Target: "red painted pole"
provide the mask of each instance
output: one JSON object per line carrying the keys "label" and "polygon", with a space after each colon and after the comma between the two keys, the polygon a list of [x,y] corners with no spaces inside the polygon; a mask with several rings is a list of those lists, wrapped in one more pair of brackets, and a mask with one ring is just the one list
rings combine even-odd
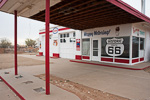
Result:
{"label": "red painted pole", "polygon": [[15,9],[14,14],[14,57],[15,71],[15,75],[18,75],[17,64],[17,11]]}
{"label": "red painted pole", "polygon": [[46,29],[45,42],[46,47],[45,45],[45,70],[46,74],[45,72],[46,84],[46,95],[49,95],[50,93],[50,78],[49,63],[49,30],[50,16],[50,0],[46,0],[46,8],[45,19],[46,25],[45,23],[46,27],[45,25]]}

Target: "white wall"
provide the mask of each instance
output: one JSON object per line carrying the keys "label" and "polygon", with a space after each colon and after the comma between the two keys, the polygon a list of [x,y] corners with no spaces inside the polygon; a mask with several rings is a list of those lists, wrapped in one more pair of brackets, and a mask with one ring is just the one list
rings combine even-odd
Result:
{"label": "white wall", "polygon": [[144,61],[150,61],[150,27],[144,25],[148,23],[142,22],[140,23],[136,23],[132,24],[132,27],[134,27],[138,28],[143,31],[145,32],[145,36],[141,36],[145,38],[145,54]]}
{"label": "white wall", "polygon": [[[73,35],[73,31],[74,33],[75,31],[76,35],[75,39],[80,39],[81,41],[81,31],[77,30],[69,29],[65,30],[59,31],[58,32],[57,34],[53,34],[53,32],[50,32],[51,37],[50,42],[50,56],[53,56],[53,52],[54,53],[60,54],[61,57],[66,58],[75,59],[75,55],[81,55],[81,48],[80,51],[77,51],[76,48],[76,42],[70,43],[70,39]],[[44,56],[45,54],[45,34],[39,34],[39,38],[41,42],[42,47],[41,48],[39,51],[39,52],[43,52]],[[66,33],[70,33],[70,34],[69,38],[66,38],[67,42],[68,43],[60,43],[60,34],[64,34]],[[58,44],[57,46],[53,45],[54,40],[57,40]],[[65,28],[66,27],[58,26],[56,27],[59,29]],[[43,32],[45,31],[44,29],[39,32]],[[53,30],[53,28],[49,29],[52,30]]]}
{"label": "white wall", "polygon": [[[95,28],[91,29],[83,30],[82,34],[82,38],[90,38],[88,37],[92,38],[96,38],[100,37],[98,38],[103,37],[117,37],[120,36],[118,37],[123,36],[130,36],[131,34],[131,24],[125,24],[121,25],[117,25],[105,27]],[[94,31],[104,31],[102,30],[107,31],[111,30],[109,34],[110,35],[105,35],[107,34],[103,35],[102,34],[100,35],[86,36],[84,36],[85,31],[87,33],[94,33]],[[119,35],[117,36],[116,33],[116,27],[120,27]]]}
{"label": "white wall", "polygon": [[147,30],[146,32],[146,36],[145,43],[146,41],[145,46],[145,61],[150,61],[150,30],[149,33]]}

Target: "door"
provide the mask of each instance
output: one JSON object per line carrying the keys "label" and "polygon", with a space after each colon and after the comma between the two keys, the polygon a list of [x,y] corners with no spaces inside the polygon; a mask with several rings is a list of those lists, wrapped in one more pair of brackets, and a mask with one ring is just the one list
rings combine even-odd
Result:
{"label": "door", "polygon": [[95,61],[100,61],[100,57],[99,54],[100,56],[99,49],[99,40],[97,39],[93,39],[92,42],[92,60]]}
{"label": "door", "polygon": [[75,38],[73,35],[73,32],[69,32],[71,33],[66,33],[60,34],[60,44],[59,49],[60,57],[63,58],[74,59],[75,57],[75,52],[76,48],[75,50],[76,44],[75,39],[74,41],[70,39]]}
{"label": "door", "polygon": [[140,61],[144,61],[145,52],[144,48],[145,40],[144,38],[140,38],[140,45],[139,43],[140,47],[140,53],[139,51],[140,55],[139,53],[140,59]]}

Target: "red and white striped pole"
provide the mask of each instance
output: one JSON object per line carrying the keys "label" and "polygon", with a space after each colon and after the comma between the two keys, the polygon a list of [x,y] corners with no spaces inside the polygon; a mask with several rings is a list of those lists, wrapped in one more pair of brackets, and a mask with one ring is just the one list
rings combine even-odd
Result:
{"label": "red and white striped pole", "polygon": [[46,6],[45,19],[46,25],[45,23],[46,27],[45,25],[46,29],[45,42],[46,47],[45,45],[45,73],[46,87],[46,95],[49,95],[50,93],[50,73],[49,69],[50,71],[49,66],[49,30],[50,16],[50,0],[46,0]]}
{"label": "red and white striped pole", "polygon": [[15,9],[14,14],[14,57],[15,71],[15,75],[18,75],[17,62],[17,11]]}

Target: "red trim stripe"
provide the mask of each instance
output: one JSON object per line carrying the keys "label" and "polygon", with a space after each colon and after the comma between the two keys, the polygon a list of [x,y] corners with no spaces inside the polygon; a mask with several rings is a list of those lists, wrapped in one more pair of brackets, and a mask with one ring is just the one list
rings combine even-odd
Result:
{"label": "red trim stripe", "polygon": [[129,61],[130,60],[124,59],[115,59],[115,62],[122,63],[127,63],[128,65]]}
{"label": "red trim stripe", "polygon": [[101,61],[104,61],[113,62],[113,58],[101,58]]}
{"label": "red trim stripe", "polygon": [[0,80],[1,78],[5,84],[18,96],[21,100],[25,100],[23,96],[22,96],[9,84],[0,76]]}
{"label": "red trim stripe", "polygon": [[[60,31],[67,30],[71,28],[62,28],[57,31]],[[45,34],[45,32],[41,32],[38,34]],[[51,29],[49,32],[53,32]]]}
{"label": "red trim stripe", "polygon": [[80,55],[75,55],[75,59],[78,60],[82,60],[82,56]]}
{"label": "red trim stripe", "polygon": [[81,61],[74,60],[70,60],[70,62],[74,62],[78,63],[87,64],[96,65],[104,67],[108,67],[119,68],[123,69],[136,70],[142,70],[147,68],[150,67],[150,66],[149,66],[142,68],[131,68],[127,67],[115,66],[102,64],[93,63]]}
{"label": "red trim stripe", "polygon": [[2,6],[9,0],[2,0],[0,3],[0,8],[2,8]]}
{"label": "red trim stripe", "polygon": [[82,56],[82,59],[90,59],[90,57],[88,56]]}
{"label": "red trim stripe", "polygon": [[53,53],[53,57],[55,58],[59,58],[61,56],[57,53]]}
{"label": "red trim stripe", "polygon": [[139,62],[139,58],[135,59],[133,59],[132,62],[133,63]]}
{"label": "red trim stripe", "polygon": [[139,59],[141,60],[139,61],[144,61],[144,57]]}

